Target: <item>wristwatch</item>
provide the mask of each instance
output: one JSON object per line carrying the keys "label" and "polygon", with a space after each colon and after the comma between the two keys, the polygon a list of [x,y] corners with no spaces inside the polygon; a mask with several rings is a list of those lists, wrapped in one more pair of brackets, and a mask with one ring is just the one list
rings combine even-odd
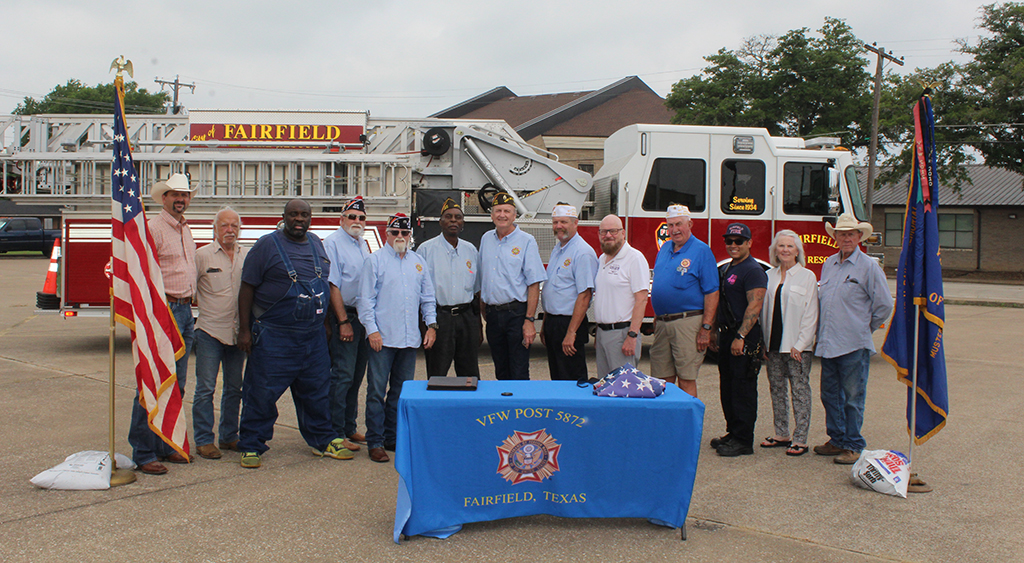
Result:
{"label": "wristwatch", "polygon": [[743,335],[737,332],[736,334],[736,338],[742,340],[746,339],[745,338],[745,335]]}
{"label": "wristwatch", "polygon": [[535,317],[531,316],[526,316],[525,319],[526,321],[535,322]]}
{"label": "wristwatch", "polygon": [[427,325],[427,329],[428,328],[436,330],[439,328],[439,324],[436,322],[435,322]]}
{"label": "wristwatch", "polygon": [[707,330],[711,330],[712,328],[711,324],[703,323],[701,326],[702,329]]}
{"label": "wristwatch", "polygon": [[627,336],[632,338],[636,338],[638,335],[638,333],[634,331],[631,330],[627,332]]}

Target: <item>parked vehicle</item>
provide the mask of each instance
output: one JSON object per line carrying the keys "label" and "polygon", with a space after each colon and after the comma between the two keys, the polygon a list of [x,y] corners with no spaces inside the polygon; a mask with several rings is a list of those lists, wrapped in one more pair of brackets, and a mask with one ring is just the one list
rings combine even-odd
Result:
{"label": "parked vehicle", "polygon": [[59,236],[60,231],[55,229],[44,229],[40,219],[33,217],[6,217],[0,219],[0,254],[12,251],[39,251],[45,256],[50,256],[54,243],[54,239]]}

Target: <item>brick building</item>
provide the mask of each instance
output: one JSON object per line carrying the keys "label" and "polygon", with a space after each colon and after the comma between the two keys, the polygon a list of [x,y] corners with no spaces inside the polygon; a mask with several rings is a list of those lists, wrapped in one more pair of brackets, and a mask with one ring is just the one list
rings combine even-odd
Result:
{"label": "brick building", "polygon": [[603,165],[603,149],[605,139],[620,128],[637,123],[668,124],[673,114],[665,105],[665,101],[639,78],[632,75],[598,90],[526,96],[518,96],[506,87],[501,86],[431,115],[436,118],[470,118],[503,119],[533,146],[556,154],[561,162],[593,174]]}
{"label": "brick building", "polygon": [[[967,169],[971,183],[962,185],[960,193],[954,193],[951,187],[941,184],[939,190],[939,233],[943,269],[947,271],[1024,272],[1024,175],[1007,170],[980,165],[968,165]],[[876,232],[882,232],[886,267],[896,268],[899,258],[907,193],[907,177],[903,176],[898,183],[880,186],[873,195],[873,209],[872,224]],[[858,169],[862,187],[866,185],[867,168]]]}

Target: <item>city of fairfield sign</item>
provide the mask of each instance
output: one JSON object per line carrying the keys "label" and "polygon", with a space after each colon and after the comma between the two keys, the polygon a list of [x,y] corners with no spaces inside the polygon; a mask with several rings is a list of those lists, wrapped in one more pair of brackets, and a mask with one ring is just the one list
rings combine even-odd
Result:
{"label": "city of fairfield sign", "polygon": [[[257,146],[268,148],[267,143],[282,143],[279,148],[297,148],[336,145],[352,148],[362,147],[361,136],[365,133],[368,116],[367,112],[343,111],[272,111],[250,110],[189,110],[189,140],[197,142],[206,147],[247,147]],[[224,145],[210,143],[216,141],[230,141]]]}

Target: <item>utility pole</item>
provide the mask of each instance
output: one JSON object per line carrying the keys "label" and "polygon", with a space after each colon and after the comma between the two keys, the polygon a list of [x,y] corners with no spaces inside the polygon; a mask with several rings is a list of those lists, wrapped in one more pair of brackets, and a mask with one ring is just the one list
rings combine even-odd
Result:
{"label": "utility pole", "polygon": [[195,84],[185,84],[180,82],[178,75],[176,75],[174,81],[170,81],[154,78],[154,82],[161,84],[161,91],[165,85],[173,87],[173,91],[172,114],[176,114],[180,113],[181,107],[178,102],[178,95],[180,88],[189,87],[194,95]]}
{"label": "utility pole", "polygon": [[867,50],[876,54],[877,60],[874,82],[874,96],[871,132],[868,157],[869,161],[867,187],[865,198],[865,204],[868,222],[872,221],[873,205],[873,195],[876,172],[876,162],[878,139],[878,128],[880,105],[881,84],[883,73],[883,62],[887,59],[903,67],[903,57],[895,58],[890,50],[887,54],[884,47],[879,48],[875,42],[870,45],[863,45]]}

